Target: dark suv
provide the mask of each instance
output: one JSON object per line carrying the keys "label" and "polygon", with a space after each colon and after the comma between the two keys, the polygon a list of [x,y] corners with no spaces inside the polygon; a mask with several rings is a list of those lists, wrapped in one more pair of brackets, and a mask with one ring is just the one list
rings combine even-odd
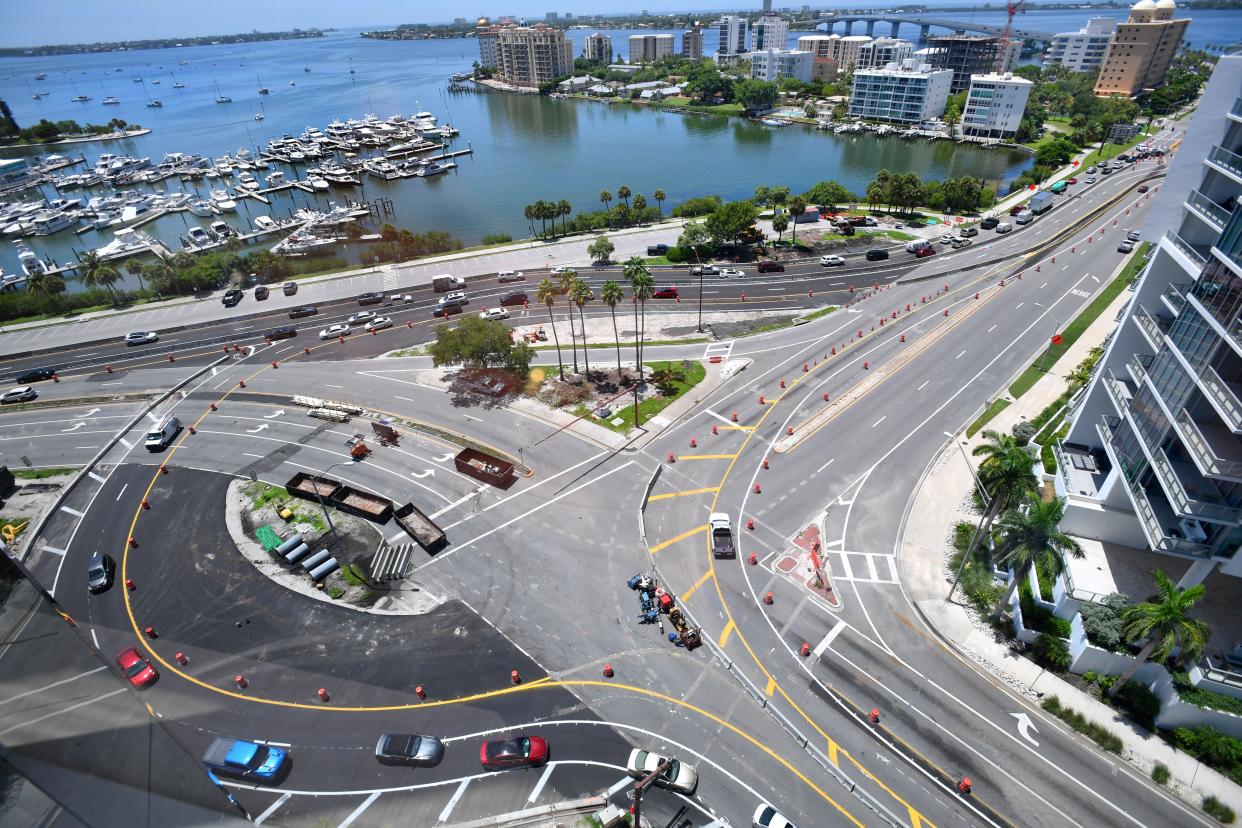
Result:
{"label": "dark suv", "polygon": [[512,291],[503,295],[500,299],[500,306],[517,306],[526,304],[528,301],[528,297],[525,291]]}
{"label": "dark suv", "polygon": [[274,341],[297,337],[297,331],[295,327],[291,326],[282,326],[272,329],[266,334],[266,338]]}
{"label": "dark suv", "polygon": [[222,304],[226,307],[234,307],[240,303],[244,295],[240,289],[231,289],[226,292],[222,298]]}
{"label": "dark suv", "polygon": [[979,226],[984,230],[993,230],[999,225],[1000,221],[994,217],[989,217],[982,220]]}
{"label": "dark suv", "polygon": [[785,272],[785,267],[782,263],[770,260],[763,260],[758,263],[757,272],[761,273],[770,272]]}
{"label": "dark suv", "polygon": [[289,318],[294,319],[318,315],[318,308],[314,305],[306,305],[290,309],[288,313]]}
{"label": "dark suv", "polygon": [[379,304],[384,301],[385,295],[381,292],[367,292],[359,295],[357,301],[360,306],[375,304]]}
{"label": "dark suv", "polygon": [[889,257],[888,251],[883,249],[873,249],[866,252],[866,260],[871,261],[887,260]]}
{"label": "dark suv", "polygon": [[22,385],[26,385],[32,383],[52,379],[56,372],[51,368],[38,368],[23,372],[15,377],[15,382]]}

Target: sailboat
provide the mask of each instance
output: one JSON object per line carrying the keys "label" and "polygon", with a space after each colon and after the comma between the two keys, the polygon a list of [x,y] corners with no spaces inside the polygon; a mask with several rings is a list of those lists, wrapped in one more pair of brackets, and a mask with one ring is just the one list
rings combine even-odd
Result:
{"label": "sailboat", "polygon": [[262,95],[266,95],[270,93],[270,89],[262,85],[261,79],[256,74],[256,79],[259,84],[258,94]]}
{"label": "sailboat", "polygon": [[232,101],[231,97],[226,96],[221,93],[217,82],[213,80],[217,92],[217,96],[215,102],[219,104],[224,103],[231,103]]}
{"label": "sailboat", "polygon": [[185,84],[181,82],[176,80],[174,76],[170,75],[170,78],[174,78],[173,88],[178,89],[185,88]]}
{"label": "sailboat", "polygon": [[256,121],[261,121],[265,119],[264,109],[262,101],[260,103],[261,111],[255,114],[254,119]]}
{"label": "sailboat", "polygon": [[353,66],[353,61],[352,57],[349,58],[350,68],[350,74],[355,74],[356,72],[355,68]]}
{"label": "sailboat", "polygon": [[80,93],[75,84],[71,80],[71,85],[73,85],[74,90],[77,94],[70,100],[73,102],[86,102],[91,100],[91,97]]}
{"label": "sailboat", "polygon": [[144,91],[147,95],[148,99],[146,106],[149,108],[158,108],[162,107],[162,102],[152,98],[147,90],[145,82],[142,83]]}
{"label": "sailboat", "polygon": [[309,65],[304,63],[304,72],[309,73],[311,70],[309,66]]}

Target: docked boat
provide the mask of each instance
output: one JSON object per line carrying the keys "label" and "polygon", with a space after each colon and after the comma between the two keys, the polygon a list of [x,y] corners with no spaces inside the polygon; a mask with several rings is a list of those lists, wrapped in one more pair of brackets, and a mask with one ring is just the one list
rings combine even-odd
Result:
{"label": "docked boat", "polygon": [[131,203],[123,207],[118,222],[120,226],[128,226],[149,218],[152,211],[150,203],[145,200]]}
{"label": "docked boat", "polygon": [[395,165],[388,161],[380,159],[365,161],[362,168],[369,176],[384,180],[395,180],[403,177],[402,172]]}
{"label": "docked boat", "polygon": [[268,215],[259,215],[254,218],[253,223],[256,231],[264,233],[273,232],[279,229],[280,225]]}
{"label": "docked boat", "polygon": [[176,89],[180,89],[185,88],[185,84],[178,81],[173,84],[173,88]]}
{"label": "docked boat", "polygon": [[441,163],[433,161],[426,161],[419,165],[418,170],[413,174],[419,177],[428,177],[446,173],[457,166],[454,162]]}
{"label": "docked boat", "polygon": [[235,212],[236,208],[236,203],[225,189],[213,189],[211,192],[211,200],[214,207],[221,212]]}
{"label": "docked boat", "polygon": [[238,189],[257,190],[259,187],[259,183],[253,173],[247,171],[241,173],[238,178]]}
{"label": "docked boat", "polygon": [[123,228],[115,231],[115,238],[107,244],[94,250],[98,257],[104,260],[114,260],[140,254],[150,251],[155,252],[166,251],[162,244],[153,238],[133,228]]}
{"label": "docked boat", "polygon": [[222,240],[237,235],[237,232],[233,228],[223,221],[218,220],[211,223],[210,228],[212,233],[218,238]]}
{"label": "docked boat", "polygon": [[329,182],[322,177],[312,176],[308,180],[313,189],[317,191],[327,191],[329,188]]}
{"label": "docked boat", "polygon": [[278,187],[286,185],[287,181],[285,173],[281,171],[273,171],[266,176],[265,181],[269,188]]}
{"label": "docked boat", "polygon": [[79,220],[77,214],[52,210],[45,210],[36,214],[31,221],[30,228],[34,235],[43,236],[48,236],[77,224]]}
{"label": "docked boat", "polygon": [[200,226],[195,226],[190,228],[187,234],[187,247],[192,250],[200,250],[215,244],[218,241],[213,234]]}
{"label": "docked boat", "polygon": [[40,274],[46,273],[49,269],[47,264],[38,257],[30,247],[20,240],[15,242],[16,247],[18,251],[18,260],[24,274],[28,277]]}
{"label": "docked boat", "polygon": [[187,208],[193,215],[201,217],[208,217],[215,214],[209,202],[200,199],[190,203]]}
{"label": "docked boat", "polygon": [[155,99],[151,99],[145,104],[149,108],[162,108],[162,102]]}
{"label": "docked boat", "polygon": [[108,96],[101,101],[101,104],[106,105],[118,105],[121,103],[120,99],[114,96]]}
{"label": "docked boat", "polygon": [[214,101],[218,104],[231,103],[232,101],[231,97],[221,94],[219,87],[217,82],[215,86],[217,92],[217,96]]}

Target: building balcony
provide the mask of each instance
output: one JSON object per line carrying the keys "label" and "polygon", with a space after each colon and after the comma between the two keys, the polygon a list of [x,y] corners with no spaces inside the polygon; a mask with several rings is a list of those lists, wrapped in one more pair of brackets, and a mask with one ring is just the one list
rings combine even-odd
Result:
{"label": "building balcony", "polygon": [[1205,366],[1200,375],[1199,386],[1228,427],[1235,433],[1242,433],[1242,385],[1226,381],[1210,366]]}
{"label": "building balcony", "polygon": [[1226,209],[1197,190],[1191,190],[1185,202],[1186,206],[1193,212],[1198,215],[1215,229],[1218,233],[1223,232],[1224,228],[1230,217],[1230,211]]}
{"label": "building balcony", "polygon": [[1143,383],[1144,378],[1154,359],[1151,355],[1141,354],[1135,354],[1127,361],[1126,367],[1136,387]]}
{"label": "building balcony", "polygon": [[1186,300],[1186,292],[1190,285],[1189,283],[1170,283],[1161,294],[1161,298],[1164,303],[1169,309],[1173,316],[1177,316],[1181,311],[1185,304]]}
{"label": "building balcony", "polygon": [[1201,475],[1192,465],[1173,461],[1164,449],[1157,448],[1151,452],[1152,468],[1173,510],[1177,515],[1233,525],[1238,525],[1242,520],[1242,509],[1228,504],[1214,483]]}
{"label": "building balcony", "polygon": [[1057,470],[1067,496],[1080,496],[1098,499],[1100,489],[1112,467],[1103,451],[1093,451],[1087,447],[1074,444],[1063,444],[1059,441],[1053,443],[1052,447],[1057,463]]}
{"label": "building balcony", "polygon": [[1125,380],[1117,378],[1110,369],[1106,369],[1105,373],[1102,378],[1104,386],[1118,413],[1124,412],[1129,402],[1133,396],[1133,392],[1129,384]]}
{"label": "building balcony", "polygon": [[1229,111],[1229,115],[1234,121],[1242,122],[1242,97],[1236,99]]}
{"label": "building balcony", "polygon": [[1242,183],[1242,157],[1219,146],[1213,146],[1206,159],[1209,164],[1240,183]]}
{"label": "building balcony", "polygon": [[1242,444],[1232,432],[1214,423],[1196,421],[1186,409],[1181,409],[1175,418],[1174,425],[1183,445],[1201,472],[1206,476],[1242,482]]}
{"label": "building balcony", "polygon": [[1158,350],[1164,342],[1164,335],[1172,324],[1172,320],[1165,316],[1151,313],[1145,306],[1139,304],[1133,317],[1154,351]]}
{"label": "building balcony", "polygon": [[1212,557],[1213,551],[1211,546],[1198,540],[1191,540],[1185,536],[1188,531],[1198,537],[1202,531],[1194,520],[1179,520],[1160,494],[1150,492],[1126,478],[1126,487],[1147,540],[1153,550],[1186,557],[1199,559]]}

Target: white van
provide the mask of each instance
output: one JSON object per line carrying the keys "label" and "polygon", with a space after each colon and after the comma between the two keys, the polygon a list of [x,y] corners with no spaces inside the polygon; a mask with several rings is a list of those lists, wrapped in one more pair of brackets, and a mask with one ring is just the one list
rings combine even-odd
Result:
{"label": "white van", "polygon": [[182,428],[181,420],[174,415],[168,414],[158,421],[152,430],[147,434],[144,445],[149,451],[158,451],[163,450]]}
{"label": "white van", "polygon": [[1014,228],[1010,223],[1006,222],[1001,222],[996,226],[995,231],[998,234],[1005,234],[1011,232]]}

